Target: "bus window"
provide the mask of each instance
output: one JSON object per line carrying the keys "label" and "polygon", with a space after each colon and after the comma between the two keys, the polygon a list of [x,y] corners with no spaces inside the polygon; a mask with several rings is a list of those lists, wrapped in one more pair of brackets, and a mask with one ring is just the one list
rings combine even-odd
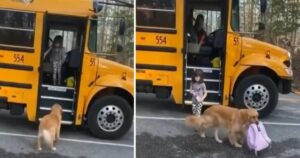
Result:
{"label": "bus window", "polygon": [[[63,37],[63,47],[66,48],[67,52],[68,52],[74,49],[80,47],[76,45],[77,41],[76,43],[77,32],[76,31],[66,30],[50,29],[49,38],[52,40],[57,36],[59,35]],[[52,41],[49,42],[50,46],[52,45]]]}
{"label": "bus window", "polygon": [[258,30],[259,23],[261,22],[260,17],[260,1],[258,0],[254,0],[249,3],[249,1],[245,0],[240,0],[239,5],[239,10],[240,18],[239,16],[240,27],[239,25],[240,32],[248,33],[252,33],[254,31]]}
{"label": "bus window", "polygon": [[89,48],[91,52],[97,52],[97,29],[98,31],[97,26],[97,22],[99,22],[95,20],[91,20],[91,24],[89,36]]}
{"label": "bus window", "polygon": [[[221,29],[221,11],[217,11],[201,10],[197,10],[195,9],[193,13],[193,16],[195,20],[197,16],[197,15],[202,14],[204,17],[204,28],[207,34],[214,32],[216,30]],[[194,22],[195,22],[194,20],[193,24],[194,26]]]}
{"label": "bus window", "polygon": [[240,19],[239,14],[239,0],[233,0],[232,11],[232,28],[234,31],[238,31],[240,30],[239,25],[239,17]]}
{"label": "bus window", "polygon": [[175,0],[137,0],[136,16],[137,18],[137,28],[160,29],[169,29],[173,30],[176,28],[175,3],[176,5]]}
{"label": "bus window", "polygon": [[0,10],[0,46],[3,49],[14,50],[33,51],[34,41],[34,32],[35,18],[35,14],[33,13],[25,12],[21,12],[6,10]]}
{"label": "bus window", "polygon": [[[125,17],[98,17],[98,19],[92,19],[91,22],[89,37],[89,47],[90,51],[96,53],[103,58],[104,58],[124,64],[125,64],[129,54],[127,53],[133,51],[132,48],[133,41],[129,40],[128,35],[128,31],[123,31],[127,33],[123,34],[119,34],[120,21],[126,19],[125,21],[128,21]],[[126,25],[130,25],[127,22]]]}

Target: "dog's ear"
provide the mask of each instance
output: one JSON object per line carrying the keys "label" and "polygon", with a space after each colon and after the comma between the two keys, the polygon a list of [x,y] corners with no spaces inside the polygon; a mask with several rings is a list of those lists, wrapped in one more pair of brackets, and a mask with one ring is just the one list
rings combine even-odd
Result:
{"label": "dog's ear", "polygon": [[247,109],[241,109],[240,112],[241,118],[243,123],[244,122],[249,122],[250,118],[249,113]]}
{"label": "dog's ear", "polygon": [[247,110],[248,116],[248,122],[251,123],[258,122],[258,118],[259,114],[256,109],[249,109]]}
{"label": "dog's ear", "polygon": [[59,106],[60,113],[62,114],[63,112],[63,110],[61,106]]}

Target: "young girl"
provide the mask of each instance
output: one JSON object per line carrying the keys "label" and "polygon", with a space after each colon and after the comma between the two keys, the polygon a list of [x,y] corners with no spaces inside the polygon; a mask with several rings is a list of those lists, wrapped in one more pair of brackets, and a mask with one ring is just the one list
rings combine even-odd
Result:
{"label": "young girl", "polygon": [[201,111],[203,104],[203,102],[207,95],[206,84],[205,86],[203,75],[203,71],[201,70],[196,70],[193,76],[190,86],[190,92],[192,96],[192,110],[193,114],[199,116],[201,115]]}
{"label": "young girl", "polygon": [[66,57],[66,50],[63,46],[63,37],[61,36],[56,36],[54,39],[52,47],[49,48],[44,54],[44,59],[50,52],[50,61],[53,65],[53,85],[61,85],[61,73],[62,65],[65,61]]}

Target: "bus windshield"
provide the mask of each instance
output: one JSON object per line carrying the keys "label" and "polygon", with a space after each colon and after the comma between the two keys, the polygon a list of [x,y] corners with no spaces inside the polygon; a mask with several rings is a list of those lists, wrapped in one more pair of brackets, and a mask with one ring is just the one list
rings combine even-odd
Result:
{"label": "bus windshield", "polygon": [[251,1],[245,0],[233,0],[232,9],[232,29],[235,31],[246,34],[252,34],[256,31],[259,30],[259,25],[261,21],[260,4],[260,0],[255,0]]}
{"label": "bus windshield", "polygon": [[[133,26],[133,10],[127,7],[113,6],[106,6],[104,9],[102,14],[96,18],[90,19],[91,23],[90,29],[89,48],[91,52],[97,53],[98,56],[124,64],[124,65],[133,66],[133,62],[130,61],[133,60],[133,45],[134,41],[133,34],[134,29]],[[120,23],[123,23],[125,26],[125,30],[122,31],[125,33],[120,34]]]}

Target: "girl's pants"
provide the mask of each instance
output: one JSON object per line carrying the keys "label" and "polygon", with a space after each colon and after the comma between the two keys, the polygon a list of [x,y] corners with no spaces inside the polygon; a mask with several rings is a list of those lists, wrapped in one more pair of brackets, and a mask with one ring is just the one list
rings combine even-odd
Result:
{"label": "girl's pants", "polygon": [[[62,65],[62,61],[53,61],[53,85],[61,85],[61,73]],[[57,79],[58,77],[58,81]]]}
{"label": "girl's pants", "polygon": [[192,104],[192,109],[193,115],[201,116],[199,115],[201,115],[201,111],[203,104],[202,102],[194,101]]}

